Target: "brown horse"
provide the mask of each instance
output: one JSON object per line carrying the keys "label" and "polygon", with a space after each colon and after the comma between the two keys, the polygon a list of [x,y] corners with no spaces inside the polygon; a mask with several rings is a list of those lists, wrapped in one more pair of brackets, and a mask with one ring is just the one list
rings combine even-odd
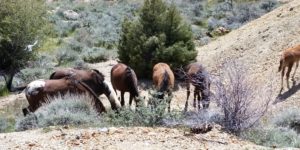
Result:
{"label": "brown horse", "polygon": [[97,96],[89,86],[82,82],[77,80],[72,77],[67,76],[61,79],[51,80],[35,80],[28,84],[25,90],[25,94],[28,101],[29,105],[28,107],[23,109],[23,112],[25,116],[30,112],[35,112],[41,105],[49,100],[48,98],[60,94],[64,95],[68,92],[71,94],[76,94],[87,93],[91,95],[92,95],[95,106],[97,111],[101,113],[102,112],[106,112],[106,110],[103,104]]}
{"label": "brown horse", "polygon": [[[174,82],[175,78],[173,73],[169,66],[165,63],[157,63],[153,68],[153,82],[155,87],[158,91],[158,92],[162,93],[166,92],[169,94],[167,95],[172,95],[172,91],[174,87]],[[172,100],[168,101],[168,110],[170,113],[170,107],[171,101]],[[164,94],[160,94],[158,98],[162,99],[164,96]]]}
{"label": "brown horse", "polygon": [[294,77],[299,64],[300,56],[300,45],[298,45],[298,46],[286,49],[283,53],[280,59],[280,65],[278,71],[278,72],[282,71],[281,74],[281,88],[280,93],[283,89],[283,79],[285,72],[285,67],[288,67],[287,74],[286,72],[286,77],[287,87],[290,88],[289,86],[289,82],[288,82],[290,74],[291,71],[294,63],[296,63],[296,65],[292,78],[294,81]]}
{"label": "brown horse", "polygon": [[125,92],[130,92],[129,105],[130,107],[132,103],[132,99],[134,99],[137,106],[138,101],[137,97],[139,96],[137,85],[138,82],[137,77],[133,69],[132,69],[124,64],[120,63],[114,65],[111,70],[111,79],[112,85],[114,90],[119,90],[121,93],[121,105],[123,106],[125,105],[124,96]]}
{"label": "brown horse", "polygon": [[[187,99],[185,105],[184,111],[186,112],[188,108],[188,101],[190,94],[190,83],[195,87],[194,92],[194,98],[193,105],[195,109],[196,107],[196,100],[198,100],[198,108],[200,111],[200,102],[203,98],[203,100],[202,104],[203,108],[208,108],[209,106],[210,86],[210,80],[207,72],[203,66],[199,63],[195,62],[190,64],[186,67],[186,79],[187,95]],[[201,92],[201,96],[200,94]]]}
{"label": "brown horse", "polygon": [[83,82],[89,86],[95,93],[98,96],[104,93],[109,100],[111,104],[112,109],[115,110],[116,110],[121,107],[121,106],[118,100],[115,92],[108,82],[107,83],[104,79],[104,75],[102,73],[95,69],[89,70],[79,70],[70,68],[66,68],[64,69],[60,69],[51,74],[50,79],[60,79],[70,75],[74,76],[75,79]]}

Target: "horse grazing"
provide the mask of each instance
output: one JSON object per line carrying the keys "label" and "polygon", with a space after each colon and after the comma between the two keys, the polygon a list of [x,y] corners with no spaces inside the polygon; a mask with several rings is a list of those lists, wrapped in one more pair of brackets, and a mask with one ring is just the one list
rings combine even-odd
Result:
{"label": "horse grazing", "polygon": [[289,85],[289,79],[290,73],[292,69],[294,63],[296,63],[296,65],[292,78],[294,81],[294,77],[297,69],[299,65],[300,55],[300,45],[298,45],[298,46],[286,49],[283,53],[280,59],[280,63],[278,71],[279,73],[281,70],[281,89],[280,93],[283,89],[283,79],[285,72],[285,68],[288,67],[287,74],[286,72],[286,77],[287,87],[290,88]]}
{"label": "horse grazing", "polygon": [[112,85],[114,90],[119,90],[121,93],[121,105],[124,106],[125,104],[124,100],[124,96],[125,92],[129,92],[130,93],[129,104],[131,107],[132,101],[132,99],[134,99],[136,103],[136,105],[138,104],[138,100],[137,98],[139,95],[137,85],[138,82],[137,77],[133,69],[132,69],[124,64],[120,63],[114,65],[111,70],[111,79]]}
{"label": "horse grazing", "polygon": [[[153,82],[155,87],[158,91],[158,92],[163,94],[159,94],[158,98],[163,99],[164,95],[164,94],[162,93],[167,92],[169,96],[172,95],[172,91],[174,87],[174,82],[175,78],[173,73],[169,66],[165,63],[157,63],[153,68]],[[168,101],[168,110],[170,113],[170,107],[171,101],[172,100]]]}
{"label": "horse grazing", "polygon": [[[187,95],[187,99],[185,105],[184,111],[186,112],[188,108],[188,101],[190,94],[190,84],[191,84],[195,87],[194,92],[194,98],[193,105],[195,109],[196,107],[196,100],[198,100],[198,108],[200,111],[200,101],[203,100],[202,104],[203,108],[208,108],[209,106],[210,86],[210,81],[209,76],[207,72],[203,66],[199,63],[195,62],[190,64],[185,68],[186,72],[185,76],[186,78]],[[200,94],[201,92],[201,96]]]}
{"label": "horse grazing", "polygon": [[63,95],[67,93],[68,92],[71,94],[78,94],[87,93],[91,95],[92,95],[93,99],[96,109],[99,113],[106,112],[106,110],[104,106],[100,100],[94,92],[89,86],[84,83],[73,78],[73,77],[68,76],[61,79],[51,80],[35,80],[28,84],[25,90],[25,94],[28,101],[29,105],[28,107],[23,109],[23,113],[25,117],[29,112],[34,112],[44,103],[48,101],[49,101],[49,97],[58,95],[59,94]]}
{"label": "horse grazing", "polygon": [[118,100],[115,92],[108,82],[107,83],[104,79],[104,75],[102,73],[95,69],[89,70],[80,70],[69,68],[64,68],[66,69],[61,69],[57,70],[53,73],[50,75],[50,79],[59,79],[72,75],[76,80],[80,80],[81,81],[90,87],[97,96],[102,95],[100,94],[105,94],[108,99],[109,99],[111,105],[111,109],[116,110],[121,107],[121,106]]}

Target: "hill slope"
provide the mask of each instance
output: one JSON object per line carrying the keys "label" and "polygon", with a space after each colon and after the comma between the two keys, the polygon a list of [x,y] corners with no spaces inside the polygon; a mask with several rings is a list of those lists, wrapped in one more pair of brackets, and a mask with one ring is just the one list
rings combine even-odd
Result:
{"label": "hill slope", "polygon": [[[41,129],[30,131],[0,134],[1,144],[0,149],[16,148],[19,149],[51,149],[68,148],[87,149],[91,148],[114,149],[138,149],[142,148],[163,149],[219,149],[244,149],[242,148],[259,149],[263,148],[241,140],[215,129],[211,132],[201,135],[185,136],[184,131],[176,129],[154,128],[122,128],[114,129],[114,133],[102,132],[100,128],[86,129],[62,129],[58,127],[46,133]],[[273,80],[277,81],[273,89],[276,92],[280,90],[280,74],[276,72],[278,68],[280,55],[283,49],[287,48],[300,43],[300,0],[294,0],[271,12],[254,21],[249,23],[237,30],[233,31],[227,35],[218,39],[203,47],[197,48],[199,52],[197,59],[205,65],[211,73],[215,73],[221,64],[225,62],[225,59],[236,59],[245,66],[249,73],[249,77],[256,78],[259,83],[263,84]],[[300,93],[297,91],[299,86],[296,86],[289,91],[285,88],[283,95],[285,96],[284,101],[273,105],[273,110],[286,108],[288,106],[300,106]],[[181,98],[175,96],[175,101],[173,105],[178,105],[180,100],[183,106],[184,102]],[[109,74],[108,69],[100,67],[98,68],[106,74]],[[185,97],[181,92],[185,93],[185,91],[180,89],[176,94]],[[296,74],[296,83],[300,83],[300,75]],[[109,62],[108,67],[111,67],[114,62]],[[105,77],[109,80],[109,75]],[[276,93],[274,99],[278,96]]]}
{"label": "hill slope", "polygon": [[280,73],[277,72],[278,70],[280,55],[284,49],[300,44],[300,0],[292,0],[292,1],[259,18],[228,34],[216,40],[205,46],[197,48],[198,52],[197,60],[205,65],[214,74],[222,64],[226,62],[227,59],[234,59],[245,67],[249,74],[249,78],[255,78],[259,84],[264,84],[274,80],[275,84],[272,86],[274,93],[274,99],[279,96],[279,99],[275,100],[283,103],[276,103],[276,109],[283,108],[290,106],[300,106],[300,92],[298,92],[300,79],[299,70],[296,76],[296,85],[291,90],[287,90],[285,81],[284,84],[283,94],[278,96],[280,89]]}

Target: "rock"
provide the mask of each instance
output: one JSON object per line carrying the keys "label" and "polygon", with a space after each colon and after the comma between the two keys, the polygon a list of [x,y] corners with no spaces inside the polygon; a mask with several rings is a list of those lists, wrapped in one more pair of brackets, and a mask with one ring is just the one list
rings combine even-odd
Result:
{"label": "rock", "polygon": [[108,132],[108,128],[104,127],[105,128],[100,128],[99,131],[102,132]]}
{"label": "rock", "polygon": [[67,10],[63,12],[64,17],[69,20],[75,20],[79,19],[80,15],[76,12],[72,10]]}
{"label": "rock", "polygon": [[117,133],[121,133],[118,129],[114,127],[110,127],[108,130],[108,133],[111,134]]}

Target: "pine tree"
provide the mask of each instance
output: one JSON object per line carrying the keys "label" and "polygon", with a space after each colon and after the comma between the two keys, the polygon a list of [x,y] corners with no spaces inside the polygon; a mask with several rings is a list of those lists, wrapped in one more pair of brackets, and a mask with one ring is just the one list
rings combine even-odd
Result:
{"label": "pine tree", "polygon": [[125,19],[122,25],[122,31],[121,38],[119,42],[118,51],[120,61],[127,64],[133,68],[140,77],[150,77],[152,72],[152,67],[159,62],[164,62],[169,64],[174,69],[187,64],[195,59],[196,55],[192,32],[190,26],[184,23],[175,5],[168,6],[161,0],[145,0],[144,5],[137,20],[132,21]]}

